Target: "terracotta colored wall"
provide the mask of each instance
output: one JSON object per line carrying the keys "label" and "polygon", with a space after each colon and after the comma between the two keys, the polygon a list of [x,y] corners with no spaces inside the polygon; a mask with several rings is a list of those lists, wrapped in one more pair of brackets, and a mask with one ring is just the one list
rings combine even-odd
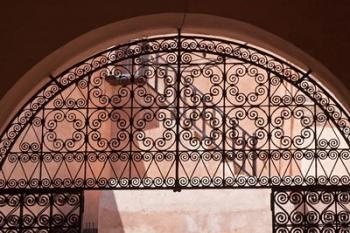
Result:
{"label": "terracotta colored wall", "polygon": [[[99,232],[104,233],[176,233],[180,232],[195,233],[270,233],[272,228],[271,222],[271,214],[269,204],[270,190],[185,190],[180,193],[174,193],[171,191],[104,191],[101,197],[99,212]],[[120,218],[117,218],[117,208],[119,213]]]}

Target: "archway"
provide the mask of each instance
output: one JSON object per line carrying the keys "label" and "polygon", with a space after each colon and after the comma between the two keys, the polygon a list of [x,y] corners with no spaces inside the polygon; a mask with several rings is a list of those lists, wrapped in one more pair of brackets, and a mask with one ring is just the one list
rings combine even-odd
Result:
{"label": "archway", "polygon": [[[289,202],[296,206],[289,214],[308,215],[307,210],[299,211],[305,204],[305,198],[297,199],[301,196],[307,196],[314,187],[321,190],[317,200],[323,202],[324,196],[349,194],[337,186],[349,185],[349,117],[331,94],[314,79],[310,71],[305,71],[262,49],[232,40],[193,34],[179,34],[144,38],[110,48],[78,63],[46,83],[23,107],[4,131],[1,142],[1,165],[0,184],[2,189],[4,206],[17,207],[7,213],[12,220],[3,221],[7,228],[25,229],[37,226],[53,230],[61,225],[78,229],[80,223],[79,210],[81,191],[91,189],[170,189],[177,191],[184,189],[273,188],[277,198],[275,202],[281,210],[277,210],[274,231],[278,232],[282,229],[320,227],[328,226],[334,229],[346,228],[349,223],[340,219],[327,221],[310,219],[289,218],[288,208],[282,206]],[[67,212],[69,216],[75,216],[69,224],[54,220],[55,207],[68,205],[75,207]],[[43,198],[45,217],[50,220],[40,222],[33,214],[24,214],[25,206],[38,205]],[[52,204],[61,196],[65,196],[61,204]],[[321,215],[322,211],[317,210],[312,214]],[[70,190],[80,190],[76,196]],[[348,202],[345,197],[337,201]],[[333,210],[333,216],[338,216],[338,212]],[[306,205],[314,205],[314,200]]]}

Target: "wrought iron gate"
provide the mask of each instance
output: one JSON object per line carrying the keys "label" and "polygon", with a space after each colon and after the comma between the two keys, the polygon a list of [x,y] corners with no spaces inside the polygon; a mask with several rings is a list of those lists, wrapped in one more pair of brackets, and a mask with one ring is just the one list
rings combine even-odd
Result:
{"label": "wrought iron gate", "polygon": [[7,190],[0,193],[0,232],[5,233],[31,233],[35,232],[46,233],[81,233],[81,220],[83,208],[83,195],[82,191],[66,190]]}
{"label": "wrought iron gate", "polygon": [[273,188],[271,198],[271,203],[273,218],[273,233],[297,232],[318,233],[324,232],[329,233],[350,233],[350,187],[285,187],[283,188],[279,187],[277,188]]}
{"label": "wrought iron gate", "polygon": [[[71,67],[55,77],[50,76],[47,83],[21,108],[3,132],[0,143],[0,189],[5,193],[9,190],[23,190],[38,189],[45,193],[52,189],[74,190],[99,189],[168,189],[176,191],[183,189],[265,188],[290,186],[332,186],[335,193],[338,187],[350,185],[350,117],[333,96],[318,82],[310,71],[304,70],[265,50],[236,41],[199,35],[178,35],[158,36],[136,40],[126,44],[116,46],[94,55]],[[17,193],[14,197],[24,200],[27,196]],[[25,224],[21,210],[18,219]],[[56,197],[46,193],[48,199]]]}

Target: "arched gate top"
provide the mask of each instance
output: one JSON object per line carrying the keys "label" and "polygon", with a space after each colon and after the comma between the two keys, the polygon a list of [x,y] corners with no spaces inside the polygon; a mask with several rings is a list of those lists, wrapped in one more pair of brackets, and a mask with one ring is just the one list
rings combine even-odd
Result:
{"label": "arched gate top", "polygon": [[348,167],[349,159],[349,116],[331,94],[313,78],[310,71],[305,71],[264,50],[235,41],[198,35],[183,35],[179,34],[146,38],[119,45],[94,55],[71,67],[44,85],[18,112],[1,136],[0,151],[1,165],[0,188],[73,188],[102,189],[167,188],[171,189],[196,188],[269,187],[276,185],[346,185],[350,183]]}

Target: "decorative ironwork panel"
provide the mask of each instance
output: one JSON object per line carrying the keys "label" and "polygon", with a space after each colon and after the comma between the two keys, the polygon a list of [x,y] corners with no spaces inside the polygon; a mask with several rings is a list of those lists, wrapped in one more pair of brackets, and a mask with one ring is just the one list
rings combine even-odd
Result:
{"label": "decorative ironwork panel", "polygon": [[57,192],[41,192],[35,192],[28,190],[17,191],[6,193],[0,193],[0,232],[7,233],[13,233],[17,232],[26,233],[38,232],[57,233],[72,232],[80,233],[81,228],[82,206],[82,192],[65,192],[64,190]]}
{"label": "decorative ironwork panel", "polygon": [[17,114],[3,133],[0,143],[0,188],[63,188],[114,189],[165,188],[177,190],[185,188],[222,188],[286,186],[295,185],[348,185],[350,181],[349,164],[350,160],[349,145],[350,124],[348,115],[327,90],[318,83],[311,74],[261,49],[234,41],[195,35],[171,35],[137,40],[127,44],[116,46],[93,56],[66,70],[42,87]]}
{"label": "decorative ironwork panel", "polygon": [[323,232],[332,233],[339,232],[343,233],[350,232],[350,192],[348,188],[331,187],[305,188],[281,188],[273,189],[272,197],[273,219],[273,232],[279,233],[290,232],[306,232],[311,233]]}

